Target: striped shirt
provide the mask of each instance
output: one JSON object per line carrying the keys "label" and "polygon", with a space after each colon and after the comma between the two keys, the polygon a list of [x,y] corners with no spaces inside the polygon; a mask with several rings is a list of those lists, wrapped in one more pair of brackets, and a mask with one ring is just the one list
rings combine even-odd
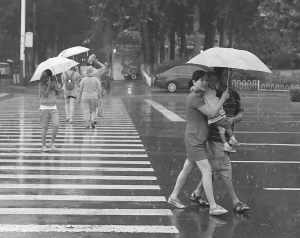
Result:
{"label": "striped shirt", "polygon": [[[229,97],[226,101],[223,106],[223,108],[225,111],[226,115],[228,118],[233,117],[244,111],[244,110],[241,104],[241,100],[240,96],[235,90],[231,89],[229,89]],[[223,143],[222,142],[220,138],[219,131],[217,128],[218,127],[210,126],[209,138],[207,139],[210,141]],[[221,98],[222,94],[222,92],[216,89],[216,96],[219,98]],[[226,132],[225,134],[227,139],[229,139],[229,138]],[[234,123],[232,126],[232,131],[234,128]]]}

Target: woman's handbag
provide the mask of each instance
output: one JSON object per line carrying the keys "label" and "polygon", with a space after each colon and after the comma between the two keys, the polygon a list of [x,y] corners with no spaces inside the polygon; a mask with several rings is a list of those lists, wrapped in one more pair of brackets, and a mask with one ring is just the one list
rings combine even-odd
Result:
{"label": "woman's handbag", "polygon": [[99,117],[104,117],[104,110],[103,109],[101,100],[99,100],[98,110],[97,115]]}

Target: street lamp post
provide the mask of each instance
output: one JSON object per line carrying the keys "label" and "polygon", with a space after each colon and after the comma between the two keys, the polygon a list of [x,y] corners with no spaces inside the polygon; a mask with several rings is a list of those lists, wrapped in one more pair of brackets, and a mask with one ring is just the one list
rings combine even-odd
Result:
{"label": "street lamp post", "polygon": [[26,5],[26,0],[21,0],[21,25],[20,42],[20,63],[19,74],[20,80],[22,85],[25,85],[25,79],[24,81],[25,73],[25,23]]}

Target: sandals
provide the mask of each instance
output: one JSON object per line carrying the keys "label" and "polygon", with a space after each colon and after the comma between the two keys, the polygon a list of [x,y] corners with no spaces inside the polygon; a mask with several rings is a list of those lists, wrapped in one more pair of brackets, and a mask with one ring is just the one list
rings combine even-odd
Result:
{"label": "sandals", "polygon": [[245,204],[239,201],[238,203],[234,204],[233,209],[235,212],[243,212],[249,210],[249,207]]}
{"label": "sandals", "polygon": [[195,203],[196,203],[201,206],[210,206],[209,204],[201,195],[197,196],[196,196],[194,192],[193,192],[190,197],[190,200]]}

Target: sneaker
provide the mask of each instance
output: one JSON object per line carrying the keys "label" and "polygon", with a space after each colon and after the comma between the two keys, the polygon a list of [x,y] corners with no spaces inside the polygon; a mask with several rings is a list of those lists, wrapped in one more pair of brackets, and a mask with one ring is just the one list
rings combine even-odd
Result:
{"label": "sneaker", "polygon": [[232,145],[239,146],[240,146],[240,143],[236,140],[230,139],[228,143]]}
{"label": "sneaker", "polygon": [[91,128],[95,129],[93,128],[95,128],[94,122],[91,122]]}
{"label": "sneaker", "polygon": [[196,196],[194,192],[193,192],[190,197],[190,200],[195,203],[196,203],[201,206],[209,206],[209,204],[201,195],[197,196]]}
{"label": "sneaker", "polygon": [[233,210],[236,212],[242,212],[246,211],[250,209],[247,205],[239,201],[240,202],[236,203],[233,207]]}
{"label": "sneaker", "polygon": [[48,146],[51,151],[53,150],[57,150],[57,147],[53,144],[49,143]]}
{"label": "sneaker", "polygon": [[65,122],[69,122],[70,120],[71,119],[67,118],[66,117]]}
{"label": "sneaker", "polygon": [[96,125],[97,123],[97,121],[92,122]]}
{"label": "sneaker", "polygon": [[186,206],[182,204],[180,200],[177,198],[173,198],[169,197],[168,199],[168,203],[178,208],[182,209],[186,208]]}
{"label": "sneaker", "polygon": [[223,214],[228,213],[228,211],[222,207],[218,205],[216,207],[212,208],[210,208],[209,213],[211,215],[219,215]]}
{"label": "sneaker", "polygon": [[233,149],[233,148],[229,146],[225,146],[224,145],[223,150],[227,152],[234,153],[237,151]]}
{"label": "sneaker", "polygon": [[49,152],[50,150],[51,149],[46,146],[42,146],[42,152]]}

